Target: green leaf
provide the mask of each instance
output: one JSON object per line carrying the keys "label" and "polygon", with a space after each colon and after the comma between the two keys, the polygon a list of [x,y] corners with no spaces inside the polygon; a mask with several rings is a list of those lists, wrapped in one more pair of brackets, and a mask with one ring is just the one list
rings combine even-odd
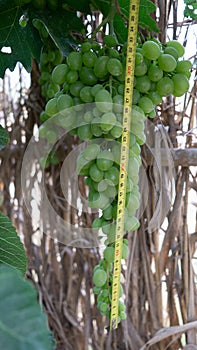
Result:
{"label": "green leaf", "polygon": [[117,13],[114,17],[114,28],[118,41],[120,44],[124,44],[127,40],[128,31],[124,21],[122,17],[118,14]]}
{"label": "green leaf", "polygon": [[196,0],[195,1],[193,0],[184,0],[184,1],[186,5],[184,11],[184,15],[185,17],[189,17],[195,20],[196,18],[197,20],[197,5]]}
{"label": "green leaf", "polygon": [[4,148],[7,144],[9,141],[9,136],[6,130],[0,125],[0,150]]}
{"label": "green leaf", "polygon": [[140,26],[149,30],[150,31],[159,32],[159,30],[156,23],[150,15],[150,14],[156,10],[156,7],[151,1],[147,0],[142,0],[140,1],[139,14],[139,26]]}
{"label": "green leaf", "polygon": [[[150,31],[159,32],[159,30],[155,22],[150,15],[150,14],[156,10],[156,7],[151,1],[147,0],[141,0],[140,3],[139,12],[138,23],[139,27],[148,29]],[[115,32],[120,43],[123,43],[127,41],[127,27],[124,20],[123,19],[119,14],[116,14],[114,18],[114,26]],[[127,18],[129,18],[129,16],[130,0],[119,0],[120,9],[122,14]]]}
{"label": "green leaf", "polygon": [[[17,62],[20,61],[28,72],[31,70],[32,58],[33,57],[39,60],[42,43],[41,42],[38,32],[28,20],[26,27],[21,27],[19,24],[19,20],[23,13],[21,8],[18,6],[16,6],[13,0],[7,0],[1,2],[0,7],[0,77],[3,77],[6,69],[8,68],[13,71]],[[2,48],[11,48],[11,53],[2,52]]]}
{"label": "green leaf", "polygon": [[0,268],[0,311],[1,309],[0,318],[0,339],[1,349],[12,350],[20,349],[21,350],[51,350],[55,347],[52,344],[52,337],[47,325],[46,315],[41,310],[41,308],[37,301],[37,294],[35,289],[31,283],[23,279],[21,274],[18,271],[3,265]]}
{"label": "green leaf", "polygon": [[36,19],[40,20],[45,26],[49,33],[49,34],[57,46],[62,52],[65,56],[71,51],[72,47],[76,45],[76,41],[73,38],[73,33],[80,32],[85,28],[80,18],[78,18],[76,12],[62,10],[61,14],[58,10],[56,11],[51,11],[46,9],[43,11],[37,11],[30,7],[28,14],[31,20]]}
{"label": "green leaf", "polygon": [[105,18],[108,14],[110,9],[110,0],[91,0],[91,3],[94,9],[95,10],[97,10],[101,11]]}
{"label": "green leaf", "polygon": [[65,5],[63,4],[68,5],[72,8],[83,13],[87,13],[90,12],[90,1],[88,0],[63,0],[62,3],[63,7]]}
{"label": "green leaf", "polygon": [[0,211],[0,264],[6,264],[15,268],[19,270],[24,274],[25,274],[26,270],[27,259],[23,245],[20,240],[19,236],[18,236],[15,228],[12,224],[9,218],[2,213]]}

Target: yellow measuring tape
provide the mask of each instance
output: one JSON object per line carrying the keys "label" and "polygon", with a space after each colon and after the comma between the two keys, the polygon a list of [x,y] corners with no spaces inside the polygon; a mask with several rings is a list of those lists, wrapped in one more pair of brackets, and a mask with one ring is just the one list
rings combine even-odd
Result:
{"label": "yellow measuring tape", "polygon": [[127,174],[129,154],[130,132],[131,111],[132,107],[132,100],[134,80],[135,55],[136,49],[136,42],[138,26],[138,16],[140,0],[131,0],[130,3],[129,22],[128,31],[127,52],[126,67],[126,74],[124,94],[123,124],[120,163],[119,190],[118,191],[117,219],[116,224],[115,249],[113,278],[111,310],[110,325],[110,330],[118,328],[118,310],[120,286],[121,265],[123,237],[124,233],[124,220],[125,208],[126,192]]}

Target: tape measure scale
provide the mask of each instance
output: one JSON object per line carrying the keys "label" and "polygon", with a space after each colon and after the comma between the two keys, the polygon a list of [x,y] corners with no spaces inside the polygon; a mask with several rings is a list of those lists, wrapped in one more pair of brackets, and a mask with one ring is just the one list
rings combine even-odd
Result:
{"label": "tape measure scale", "polygon": [[123,122],[122,127],[123,126],[121,147],[120,164],[119,186],[118,193],[117,218],[116,225],[115,247],[114,264],[112,291],[111,311],[110,324],[110,330],[118,328],[118,313],[119,295],[120,283],[121,267],[122,249],[124,230],[124,220],[125,208],[126,192],[127,172],[129,156],[130,130],[131,113],[134,78],[135,56],[138,25],[138,16],[140,0],[131,0],[130,3],[129,19],[127,48],[126,67],[126,71],[124,95]]}

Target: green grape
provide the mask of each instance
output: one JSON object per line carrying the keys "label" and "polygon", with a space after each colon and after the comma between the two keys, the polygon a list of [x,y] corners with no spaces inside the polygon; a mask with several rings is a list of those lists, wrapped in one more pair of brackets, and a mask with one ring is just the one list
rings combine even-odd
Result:
{"label": "green grape", "polygon": [[55,96],[53,95],[55,95],[60,91],[60,87],[59,85],[52,82],[48,85],[48,89],[47,94],[49,98],[49,91],[51,91],[51,98]]}
{"label": "green grape", "polygon": [[127,231],[134,231],[139,228],[140,225],[138,219],[134,216],[130,217],[127,217],[126,221],[125,219],[124,230]]}
{"label": "green grape", "polygon": [[122,124],[120,123],[116,123],[116,125],[112,127],[111,131],[110,129],[110,134],[113,138],[117,139],[121,137],[122,133]]}
{"label": "green grape", "polygon": [[142,109],[144,112],[146,114],[152,111],[154,107],[153,103],[151,99],[145,96],[143,96],[143,98],[142,96],[138,102],[139,107],[142,108]]}
{"label": "green grape", "polygon": [[86,161],[88,160],[84,158],[83,155],[80,155],[77,160],[77,164],[76,171],[78,174],[86,176],[89,175],[89,169],[94,162],[92,161]]}
{"label": "green grape", "polygon": [[122,320],[126,320],[127,316],[126,317],[126,312],[122,311],[120,313],[120,319]]}
{"label": "green grape", "polygon": [[103,85],[99,84],[97,84],[93,86],[91,92],[94,97],[95,97],[96,93],[100,90],[103,89]]}
{"label": "green grape", "polygon": [[97,77],[101,79],[106,77],[108,73],[107,64],[109,59],[110,58],[106,56],[102,56],[97,58],[94,64],[94,72],[96,76]]}
{"label": "green grape", "polygon": [[59,96],[57,100],[57,107],[58,111],[64,111],[64,110],[69,108],[73,106],[73,101],[72,97],[67,94],[62,94],[64,95]]}
{"label": "green grape", "polygon": [[106,170],[110,169],[113,164],[114,159],[113,157],[113,153],[107,150],[103,150],[105,151],[101,151],[97,156],[96,164],[99,169],[103,171],[108,171]]}
{"label": "green grape", "polygon": [[177,50],[173,47],[171,46],[169,46],[164,49],[164,54],[169,54],[175,58],[175,60],[178,60],[179,56],[179,54]]}
{"label": "green grape", "polygon": [[72,53],[71,51],[67,57],[67,63],[71,70],[73,70],[80,71],[82,67],[82,55],[78,52],[73,51]]}
{"label": "green grape", "polygon": [[140,144],[138,139],[144,140],[142,139],[144,139],[144,124],[142,123],[137,122],[139,123],[137,123],[133,121],[131,123],[131,130],[134,135],[135,135],[136,139],[136,141]]}
{"label": "green grape", "polygon": [[[104,191],[105,195],[109,198],[113,199],[115,198],[117,194],[117,190],[115,186],[112,184],[113,185],[108,185],[107,189]],[[110,174],[105,175],[108,176],[110,176]],[[109,180],[108,178],[107,180]]]}
{"label": "green grape", "polygon": [[57,100],[56,98],[52,98],[52,99],[48,101],[45,107],[46,114],[51,117],[52,116],[58,113]]}
{"label": "green grape", "polygon": [[93,276],[93,280],[94,284],[96,287],[100,287],[104,286],[107,280],[107,275],[105,271],[101,269],[99,269],[95,271]]}
{"label": "green grape", "polygon": [[86,114],[83,115],[83,119],[86,123],[90,123],[93,119],[94,118],[93,113],[92,111],[88,111],[84,113]]}
{"label": "green grape", "polygon": [[148,69],[148,68],[147,64],[143,61],[143,62],[136,66],[135,65],[135,70],[134,72],[135,76],[142,76],[146,74]]}
{"label": "green grape", "polygon": [[167,47],[172,47],[176,49],[180,58],[181,57],[184,55],[185,50],[182,44],[181,44],[177,41],[176,40],[172,40],[166,43]]}
{"label": "green grape", "polygon": [[101,89],[96,93],[95,98],[96,106],[99,111],[103,112],[103,113],[112,111],[113,106],[112,102],[113,102],[112,98],[110,94],[107,90],[103,89]]}
{"label": "green grape", "polygon": [[184,74],[176,73],[172,78],[172,80],[174,84],[174,88],[173,92],[174,96],[179,97],[181,96],[188,91],[189,87],[189,82],[187,78]]}
{"label": "green grape", "polygon": [[156,112],[155,107],[153,110],[148,113],[147,114],[148,117],[151,118],[155,118],[156,116]]}
{"label": "green grape", "polygon": [[104,113],[101,118],[101,122],[100,125],[102,130],[106,132],[107,131],[111,130],[116,123],[116,115],[112,112],[106,112],[108,113]]}
{"label": "green grape", "polygon": [[57,84],[61,85],[65,82],[66,78],[66,74],[67,74],[69,69],[67,65],[65,64],[60,64],[56,66],[55,67],[52,72],[52,76],[51,77],[53,82]]}
{"label": "green grape", "polygon": [[138,77],[137,77],[136,81],[136,85],[135,87],[139,92],[144,93],[148,92],[150,90],[151,86],[151,82],[148,76],[144,75],[146,76]]}
{"label": "green grape", "polygon": [[160,70],[158,66],[150,66],[148,70],[148,76],[151,81],[156,82],[160,80],[163,76],[163,71],[161,69]]}
{"label": "green grape", "polygon": [[104,210],[109,204],[109,201],[108,196],[107,198],[103,192],[100,193],[96,192],[95,191],[94,197],[92,199],[88,200],[88,203],[90,207]]}
{"label": "green grape", "polygon": [[137,104],[140,98],[140,92],[135,88],[134,87],[133,92],[132,103],[135,104]]}
{"label": "green grape", "polygon": [[110,246],[112,247],[106,247],[103,253],[105,260],[109,263],[113,263],[114,259],[115,250],[114,247]]}
{"label": "green grape", "polygon": [[69,85],[70,92],[73,96],[78,97],[80,96],[80,92],[81,90],[84,86],[84,85],[81,81],[77,81]]}
{"label": "green grape", "polygon": [[70,88],[70,84],[66,81],[63,85],[63,91],[64,93],[68,93]]}
{"label": "green grape", "polygon": [[121,74],[115,77],[118,79],[118,81],[123,82],[125,81],[126,69],[127,68],[123,67],[123,70]]}
{"label": "green grape", "polygon": [[113,207],[114,206],[110,205],[105,209],[103,211],[103,216],[105,220],[111,220],[113,216]]}
{"label": "green grape", "polygon": [[48,56],[48,60],[49,62],[53,62],[55,58],[55,52],[51,51],[49,51]]}
{"label": "green grape", "polygon": [[[98,295],[100,293],[101,289],[101,287],[98,287],[94,286],[93,289],[94,294]],[[98,266],[99,268],[99,265]]]}
{"label": "green grape", "polygon": [[150,91],[148,94],[148,99],[149,97],[152,101],[154,105],[160,105],[158,104],[162,103],[162,98],[160,94],[156,91]]}
{"label": "green grape", "polygon": [[138,176],[140,165],[140,164],[137,158],[136,157],[134,158],[129,159],[128,168],[128,175],[130,179],[133,179],[133,176]]}
{"label": "green grape", "polygon": [[80,70],[79,77],[80,75],[80,79],[84,84],[92,86],[96,84],[98,79],[97,78],[92,68],[86,67],[85,66]]}
{"label": "green grape", "polygon": [[123,243],[122,248],[122,259],[127,259],[129,255],[129,250],[128,245],[127,245]]}
{"label": "green grape", "polygon": [[83,141],[87,141],[91,139],[92,137],[91,126],[88,124],[84,125],[82,125],[78,127],[77,132],[78,137]]}
{"label": "green grape", "polygon": [[108,304],[104,302],[100,304],[102,305],[99,306],[99,308],[102,313],[102,314],[106,315],[106,314],[108,310]]}
{"label": "green grape", "polygon": [[161,52],[159,45],[156,42],[152,41],[146,41],[142,46],[143,53],[144,57],[148,58],[150,60],[155,60],[160,56]]}
{"label": "green grape", "polygon": [[76,125],[76,119],[77,121],[76,115],[76,111],[72,110],[74,109],[69,109],[67,110],[61,111],[60,115],[58,117],[58,124],[64,128],[67,129],[74,128]]}
{"label": "green grape", "polygon": [[158,65],[160,69],[166,72],[171,72],[175,70],[177,63],[174,57],[168,54],[162,54],[158,59]]}
{"label": "green grape", "polygon": [[185,60],[183,61],[179,61],[177,62],[176,71],[177,73],[181,73],[183,74],[188,72],[192,68],[192,64],[189,60]]}
{"label": "green grape", "polygon": [[128,193],[127,192],[126,201],[126,206],[128,210],[128,212],[135,210],[139,208],[140,202],[137,196],[132,192]]}
{"label": "green grape", "polygon": [[113,109],[114,113],[122,113],[123,111],[123,105],[124,103],[123,96],[119,94],[118,94],[114,96],[113,99]]}
{"label": "green grape", "polygon": [[68,84],[72,84],[76,82],[77,82],[78,78],[78,72],[75,70],[69,70],[66,75],[66,80]]}
{"label": "green grape", "polygon": [[92,160],[96,159],[96,158],[98,155],[100,151],[100,146],[97,144],[91,143],[93,144],[89,144],[83,152],[83,157],[88,160]]}
{"label": "green grape", "polygon": [[42,82],[50,80],[50,73],[48,72],[42,72],[39,79],[40,84],[42,84]]}
{"label": "green grape", "polygon": [[55,53],[55,59],[53,60],[53,64],[56,65],[58,65],[62,63],[63,57],[62,53],[58,50],[56,50]]}
{"label": "green grape", "polygon": [[94,66],[95,61],[97,57],[98,56],[94,53],[96,52],[94,52],[88,51],[90,52],[85,52],[83,55],[83,59],[82,57],[83,63],[85,66],[90,68]]}
{"label": "green grape", "polygon": [[124,86],[125,85],[121,84],[119,85],[118,86],[118,93],[123,96],[124,94]]}
{"label": "green grape", "polygon": [[92,134],[96,137],[100,137],[103,133],[103,132],[100,126],[100,117],[96,117],[92,119],[91,126],[91,130]]}
{"label": "green grape", "polygon": [[120,57],[119,52],[115,49],[113,48],[109,48],[107,52],[107,55],[110,57],[115,58],[119,58]]}
{"label": "green grape", "polygon": [[102,217],[100,218],[98,218],[94,219],[93,223],[92,224],[92,228],[96,230],[100,229],[102,226],[103,221],[104,221]]}
{"label": "green grape", "polygon": [[86,42],[82,43],[81,47],[81,51],[84,52],[89,52],[91,49],[92,48],[92,44],[89,42]]}
{"label": "green grape", "polygon": [[103,39],[104,42],[106,46],[110,47],[109,48],[117,46],[118,44],[117,40],[114,35],[105,35]]}
{"label": "green grape", "polygon": [[118,185],[119,181],[119,169],[118,171],[117,167],[113,166],[111,168],[104,173],[104,178],[111,181],[114,185]]}
{"label": "green grape", "polygon": [[106,190],[108,186],[108,183],[106,179],[101,180],[98,184],[97,182],[97,190],[98,192],[102,192]]}
{"label": "green grape", "polygon": [[107,221],[104,220],[102,224],[102,230],[104,234],[109,235],[110,233],[112,224]]}
{"label": "green grape", "polygon": [[89,103],[93,102],[93,97],[91,93],[91,88],[90,86],[87,86],[83,87],[80,91],[80,98],[82,102]]}
{"label": "green grape", "polygon": [[44,111],[42,111],[40,115],[40,118],[41,122],[44,122],[50,118],[49,114],[48,116],[47,113]]}
{"label": "green grape", "polygon": [[136,52],[135,59],[135,64],[136,66],[142,63],[143,61],[143,57],[142,53],[138,52]]}
{"label": "green grape", "polygon": [[168,77],[164,77],[157,83],[157,87],[156,88],[158,93],[162,96],[167,96],[173,93],[174,89],[174,84],[172,79]]}
{"label": "green grape", "polygon": [[125,311],[126,307],[124,303],[121,301],[119,301],[118,307],[119,313],[123,311]]}
{"label": "green grape", "polygon": [[89,174],[92,180],[96,182],[100,182],[103,178],[103,171],[98,168],[96,164],[93,164],[90,169],[89,172]]}
{"label": "green grape", "polygon": [[123,72],[123,67],[120,61],[116,58],[109,58],[109,59],[107,63],[107,69],[110,74],[114,76],[120,76]]}

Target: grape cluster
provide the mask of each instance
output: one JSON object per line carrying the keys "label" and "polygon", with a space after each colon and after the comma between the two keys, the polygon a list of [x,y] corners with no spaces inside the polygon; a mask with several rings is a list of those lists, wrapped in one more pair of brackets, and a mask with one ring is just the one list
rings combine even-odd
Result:
{"label": "grape cluster", "polygon": [[[45,120],[55,115],[54,122],[53,136],[47,136],[49,131],[44,125],[39,132],[51,142],[55,136],[56,125],[66,129],[71,133],[78,136],[80,140],[89,142],[87,146],[80,154],[77,161],[77,173],[84,176],[85,184],[89,187],[88,204],[91,208],[96,208],[103,212],[101,216],[95,219],[92,225],[93,230],[99,230],[106,246],[103,253],[103,258],[95,268],[93,277],[94,287],[94,292],[97,296],[97,305],[102,315],[110,316],[115,238],[119,176],[124,94],[126,57],[126,45],[119,46],[113,36],[109,35],[104,37],[104,46],[94,42],[85,42],[67,56],[66,62],[58,64],[52,71],[51,82],[57,89],[51,89],[51,98],[46,105],[44,115]],[[136,52],[133,97],[133,102],[131,114],[129,157],[126,192],[124,231],[135,231],[139,226],[139,222],[136,216],[136,211],[139,207],[140,201],[140,194],[138,185],[139,169],[141,164],[140,147],[146,140],[144,130],[146,117],[155,118],[155,106],[161,103],[162,97],[172,94],[179,96],[183,95],[188,89],[191,63],[180,59],[184,53],[183,45],[175,41],[170,41],[163,47],[157,40],[150,40],[137,47]],[[124,303],[119,299],[119,320],[125,319],[126,315]],[[128,240],[123,240],[122,258],[126,259],[128,255]],[[123,292],[122,286],[120,286],[120,299]]]}

